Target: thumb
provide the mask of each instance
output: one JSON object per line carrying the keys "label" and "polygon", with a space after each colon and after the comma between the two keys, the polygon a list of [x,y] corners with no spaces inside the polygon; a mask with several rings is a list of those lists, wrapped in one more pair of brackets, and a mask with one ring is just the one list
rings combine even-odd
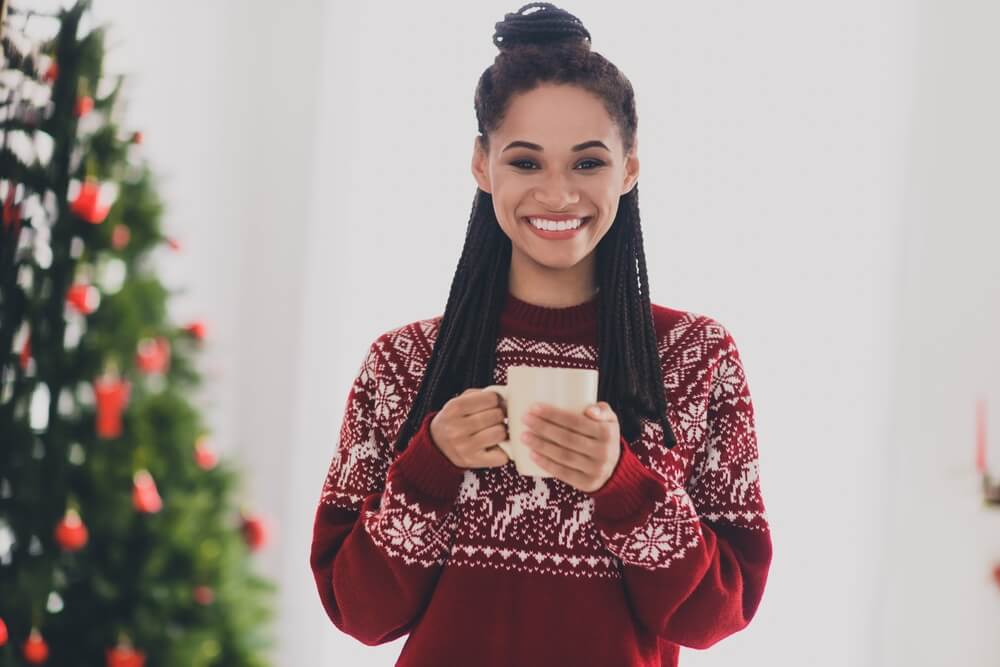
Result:
{"label": "thumb", "polygon": [[613,414],[608,403],[601,401],[590,406],[587,410],[587,414],[592,417],[599,419],[603,419],[609,417]]}

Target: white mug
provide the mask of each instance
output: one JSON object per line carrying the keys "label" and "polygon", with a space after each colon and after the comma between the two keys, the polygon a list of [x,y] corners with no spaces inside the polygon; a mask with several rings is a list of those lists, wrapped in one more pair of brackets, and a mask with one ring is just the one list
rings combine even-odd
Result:
{"label": "white mug", "polygon": [[597,402],[598,386],[598,371],[594,369],[585,369],[554,367],[537,367],[520,365],[509,367],[507,371],[507,384],[486,386],[483,390],[498,393],[505,400],[509,439],[497,444],[514,463],[519,474],[538,477],[554,477],[530,458],[530,449],[521,439],[524,430],[523,417],[534,403],[544,403],[583,415],[588,406]]}

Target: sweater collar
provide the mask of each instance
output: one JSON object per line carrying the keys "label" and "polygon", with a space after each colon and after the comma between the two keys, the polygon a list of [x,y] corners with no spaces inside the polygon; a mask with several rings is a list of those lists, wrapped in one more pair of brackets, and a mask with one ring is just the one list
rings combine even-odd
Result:
{"label": "sweater collar", "polygon": [[549,307],[533,304],[519,299],[508,291],[504,305],[500,315],[500,334],[584,342],[596,340],[596,325],[598,317],[598,304],[599,292],[595,293],[589,300],[572,306],[564,307]]}

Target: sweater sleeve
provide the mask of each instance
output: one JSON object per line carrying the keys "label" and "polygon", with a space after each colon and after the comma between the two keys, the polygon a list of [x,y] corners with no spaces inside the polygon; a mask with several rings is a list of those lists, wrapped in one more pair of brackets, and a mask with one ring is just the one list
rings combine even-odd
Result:
{"label": "sweater sleeve", "polygon": [[336,627],[369,646],[388,642],[406,634],[425,609],[450,550],[455,528],[454,507],[465,472],[450,462],[433,442],[429,428],[436,411],[427,413],[403,453],[393,458],[393,447],[382,424],[387,408],[399,404],[399,380],[384,375],[381,343],[377,340],[370,348],[361,369],[350,388],[338,442],[315,515],[310,554],[310,564],[323,608]]}
{"label": "sweater sleeve", "polygon": [[749,625],[761,601],[771,561],[772,545],[759,483],[758,456],[753,406],[737,347],[728,331],[716,324],[723,333],[723,344],[713,357],[707,399],[702,399],[702,408],[687,411],[697,425],[699,412],[707,412],[705,445],[696,453],[688,482],[666,480],[645,466],[625,442],[616,472],[602,488],[594,492],[594,521],[608,549],[621,560],[625,590],[638,622],[666,641],[697,649],[706,648]]}

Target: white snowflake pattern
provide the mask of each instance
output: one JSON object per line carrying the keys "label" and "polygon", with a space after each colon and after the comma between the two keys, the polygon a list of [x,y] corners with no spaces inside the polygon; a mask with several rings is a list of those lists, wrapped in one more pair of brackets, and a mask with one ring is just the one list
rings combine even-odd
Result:
{"label": "white snowflake pattern", "polygon": [[728,358],[723,358],[718,364],[713,377],[713,398],[717,399],[722,395],[735,395],[741,392],[743,388],[744,380],[742,369],[739,364]]}
{"label": "white snowflake pattern", "polygon": [[678,412],[678,416],[680,423],[680,428],[684,431],[685,437],[685,441],[691,443],[700,443],[707,430],[707,406],[705,402],[701,401],[688,401]]}
{"label": "white snowflake pattern", "polygon": [[401,546],[408,552],[412,552],[414,548],[421,548],[426,546],[422,536],[429,526],[425,521],[414,521],[410,515],[405,515],[401,520],[397,517],[392,517],[391,525],[383,529],[383,534],[390,539],[391,543],[396,546]]}
{"label": "white snowflake pattern", "polygon": [[375,388],[374,405],[373,409],[376,419],[381,420],[385,423],[391,415],[395,413],[401,399],[400,395],[396,388],[396,383],[389,383],[380,378]]}
{"label": "white snowflake pattern", "polygon": [[634,541],[630,546],[630,550],[637,552],[637,560],[643,562],[655,562],[661,559],[661,554],[666,552],[670,549],[669,538],[665,533],[663,524],[652,523],[645,526],[643,530],[634,536]]}

